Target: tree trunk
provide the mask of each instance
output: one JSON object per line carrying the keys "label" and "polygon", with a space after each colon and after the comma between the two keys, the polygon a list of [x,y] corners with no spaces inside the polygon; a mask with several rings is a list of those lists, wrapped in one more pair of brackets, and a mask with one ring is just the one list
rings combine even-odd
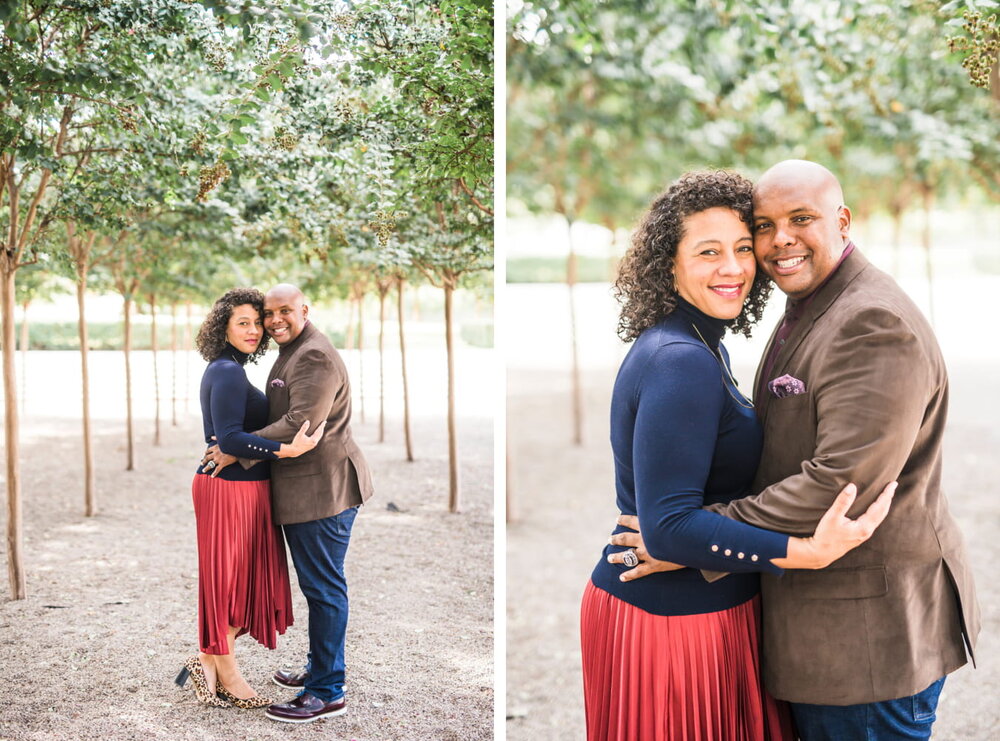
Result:
{"label": "tree trunk", "polygon": [[172,426],[176,427],[178,424],[177,409],[177,377],[178,355],[177,309],[177,301],[171,302],[171,358],[172,362],[171,369],[171,408]]}
{"label": "tree trunk", "polygon": [[132,345],[131,306],[133,301],[127,296],[124,300],[124,336],[123,345],[125,364],[125,378],[126,406],[127,463],[126,470],[131,471],[135,469],[133,418],[132,401],[132,387],[131,360],[130,356]]}
{"label": "tree trunk", "polygon": [[29,346],[29,338],[28,309],[31,301],[24,301],[22,304],[22,319],[20,335],[21,367],[21,412],[25,415],[27,394],[27,358]]}
{"label": "tree trunk", "polygon": [[0,321],[0,330],[2,334],[5,416],[5,440],[7,496],[7,557],[11,599],[16,600],[24,599],[26,595],[25,580],[22,559],[22,513],[19,456],[19,432],[15,367],[15,355],[16,351],[14,314],[15,304],[15,279],[16,267],[12,266],[13,258],[0,253],[0,307],[2,314]]}
{"label": "tree trunk", "polygon": [[923,199],[924,221],[922,233],[922,240],[925,257],[925,267],[928,289],[928,318],[933,328],[935,320],[933,294],[932,236],[932,211],[934,203],[934,190],[932,185],[924,182],[921,187]]}
{"label": "tree trunk", "polygon": [[359,375],[358,379],[360,416],[363,425],[365,422],[365,408],[364,375],[363,350],[364,350],[363,337],[364,315],[363,316],[364,302],[364,294],[362,293],[357,300],[358,302],[358,331],[357,335],[358,341]]}
{"label": "tree trunk", "polygon": [[345,340],[344,350],[353,350],[354,348],[355,333],[354,316],[354,300],[350,297],[348,300],[348,317],[346,325]]}
{"label": "tree trunk", "polygon": [[901,264],[902,266],[901,251],[902,228],[903,222],[903,208],[899,205],[893,203],[890,207],[890,213],[892,221],[892,235],[893,265],[892,274],[898,280],[901,276]]}
{"label": "tree trunk", "polygon": [[567,258],[567,281],[569,305],[570,335],[571,351],[571,385],[573,420],[573,443],[578,446],[583,444],[582,399],[576,325],[575,296],[575,287],[578,275],[577,256],[574,250],[572,235],[572,220],[567,219],[569,252]]}
{"label": "tree trunk", "polygon": [[89,395],[89,342],[85,311],[85,302],[87,282],[86,267],[78,267],[77,272],[78,331],[80,350],[82,389],[82,411],[84,462],[84,477],[85,517],[95,516],[97,512],[94,458],[92,440]]}
{"label": "tree trunk", "polygon": [[151,342],[154,386],[154,435],[153,444],[157,446],[161,445],[160,404],[160,397],[157,356],[158,350],[158,345],[156,311],[156,298],[155,294],[150,294],[149,297],[151,320]]}
{"label": "tree trunk", "polygon": [[448,380],[448,418],[449,482],[449,512],[456,514],[459,510],[459,501],[460,489],[457,446],[457,436],[455,412],[455,381],[453,327],[453,295],[456,280],[446,276],[444,280],[445,302],[445,314]]}
{"label": "tree trunk", "polygon": [[192,303],[189,301],[185,301],[185,313],[186,321],[184,329],[184,334],[183,347],[185,354],[184,383],[184,410],[185,414],[189,413],[190,407],[190,368],[191,356],[193,348],[192,339]]}
{"label": "tree trunk", "polygon": [[386,300],[390,283],[384,279],[379,279],[377,286],[379,297],[379,316],[380,328],[378,344],[379,358],[379,431],[378,442],[383,443],[385,439],[385,384],[384,361],[384,341],[386,310]]}
{"label": "tree trunk", "polygon": [[400,276],[396,278],[397,296],[397,310],[399,330],[399,341],[401,360],[401,368],[403,395],[403,419],[406,461],[414,462],[410,424],[410,414],[404,331],[404,298],[405,278]]}

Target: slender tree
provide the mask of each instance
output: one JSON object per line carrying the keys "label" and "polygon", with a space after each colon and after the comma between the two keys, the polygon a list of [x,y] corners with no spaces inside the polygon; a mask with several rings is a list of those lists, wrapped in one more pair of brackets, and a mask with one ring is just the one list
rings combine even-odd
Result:
{"label": "slender tree", "polygon": [[404,271],[398,271],[395,276],[395,285],[397,296],[397,316],[399,339],[402,387],[403,393],[403,427],[406,461],[410,462],[414,461],[410,419],[409,391],[406,354],[406,350],[404,326],[404,292],[407,280]]}

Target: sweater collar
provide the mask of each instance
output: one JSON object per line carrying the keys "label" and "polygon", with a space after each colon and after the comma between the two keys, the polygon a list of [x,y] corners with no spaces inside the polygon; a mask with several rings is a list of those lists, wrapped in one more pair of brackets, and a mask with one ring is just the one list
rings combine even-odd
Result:
{"label": "sweater collar", "polygon": [[244,366],[250,357],[248,353],[243,353],[227,341],[220,357],[232,357],[239,365]]}
{"label": "sweater collar", "polygon": [[713,349],[717,348],[725,332],[728,321],[709,316],[687,301],[679,295],[676,296],[677,304],[674,313],[684,322],[698,331],[691,330],[696,337],[699,333],[705,342]]}

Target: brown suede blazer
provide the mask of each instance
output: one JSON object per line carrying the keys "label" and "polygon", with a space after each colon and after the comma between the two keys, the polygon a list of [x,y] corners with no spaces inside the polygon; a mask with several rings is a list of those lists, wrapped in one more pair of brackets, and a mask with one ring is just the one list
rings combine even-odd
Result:
{"label": "brown suede blazer", "polygon": [[870,540],[824,570],[787,570],[783,576],[762,575],[763,657],[765,684],[774,697],[794,702],[839,705],[884,701],[914,694],[966,663],[966,648],[971,656],[980,627],[980,615],[964,541],[940,488],[948,390],[947,374],[936,338],[921,312],[888,275],[873,267],[856,249],[818,292],[776,358],[769,380],[788,374],[804,382],[806,393],[777,399],[768,391],[755,404],[764,428],[764,446],[752,496],[710,509],[738,520],[772,530],[808,537],[843,485],[855,481],[860,493],[849,515],[856,518],[892,479],[900,482],[887,517]]}
{"label": "brown suede blazer", "polygon": [[335,515],[370,498],[373,492],[370,470],[363,454],[352,438],[350,426],[351,412],[351,390],[346,368],[339,354],[326,337],[309,322],[298,337],[281,348],[269,375],[266,390],[269,407],[269,425],[253,434],[289,444],[304,421],[311,421],[310,432],[325,418],[328,422],[322,438],[316,448],[296,458],[279,459],[271,464],[272,513],[275,522],[282,525],[312,521]]}

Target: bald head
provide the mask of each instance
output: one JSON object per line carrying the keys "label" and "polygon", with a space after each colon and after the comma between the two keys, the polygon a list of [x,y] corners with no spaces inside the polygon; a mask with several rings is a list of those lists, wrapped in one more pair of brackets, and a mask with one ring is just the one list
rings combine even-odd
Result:
{"label": "bald head", "polygon": [[279,346],[289,343],[296,339],[306,326],[309,309],[304,295],[298,287],[291,284],[284,283],[273,286],[265,295],[264,306],[264,327]]}
{"label": "bald head", "polygon": [[304,294],[297,286],[287,283],[280,283],[269,289],[264,298],[271,297],[292,301],[298,301],[303,304],[307,304]]}
{"label": "bald head", "polygon": [[817,196],[825,202],[830,203],[836,208],[844,204],[843,192],[838,180],[830,170],[820,164],[805,160],[790,159],[778,163],[767,170],[758,180],[754,191],[755,195],[774,189],[806,191]]}
{"label": "bald head", "polygon": [[850,211],[844,204],[843,192],[837,178],[826,168],[816,163],[803,160],[787,160],[774,165],[759,178],[754,190],[754,250],[760,267],[771,277],[781,290],[794,299],[802,299],[814,292],[835,269],[849,240]]}

